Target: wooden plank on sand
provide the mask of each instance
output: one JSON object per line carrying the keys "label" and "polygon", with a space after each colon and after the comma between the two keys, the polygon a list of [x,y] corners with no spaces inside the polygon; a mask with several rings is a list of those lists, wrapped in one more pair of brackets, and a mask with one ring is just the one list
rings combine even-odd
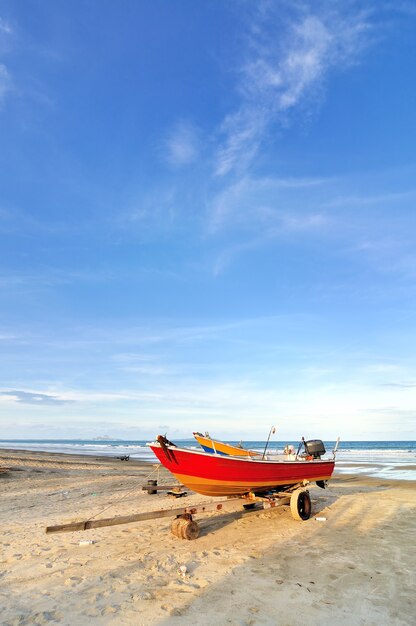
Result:
{"label": "wooden plank on sand", "polygon": [[225,504],[231,501],[229,500],[218,502],[205,504],[192,507],[184,507],[172,509],[166,509],[135,514],[124,516],[118,516],[110,518],[93,520],[89,520],[58,525],[50,526],[46,527],[46,533],[70,532],[86,530],[94,528],[117,525],[168,517],[174,517],[180,515],[202,513],[206,511],[221,510]]}
{"label": "wooden plank on sand", "polygon": [[180,484],[176,484],[174,485],[143,485],[142,488],[143,491],[156,490],[162,491],[167,490],[165,491],[174,490],[180,490],[185,486]]}

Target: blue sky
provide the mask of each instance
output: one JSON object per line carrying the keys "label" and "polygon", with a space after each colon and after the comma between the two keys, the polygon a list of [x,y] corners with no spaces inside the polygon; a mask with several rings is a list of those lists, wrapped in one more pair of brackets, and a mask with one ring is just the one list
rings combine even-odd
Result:
{"label": "blue sky", "polygon": [[264,438],[275,423],[278,438],[410,439],[415,437],[416,407],[416,196],[415,119],[416,7],[413,2],[285,1],[270,2],[169,0],[109,2],[91,1],[1,0],[0,15],[0,437],[98,437],[152,438],[160,431],[175,439],[200,429],[227,438]]}

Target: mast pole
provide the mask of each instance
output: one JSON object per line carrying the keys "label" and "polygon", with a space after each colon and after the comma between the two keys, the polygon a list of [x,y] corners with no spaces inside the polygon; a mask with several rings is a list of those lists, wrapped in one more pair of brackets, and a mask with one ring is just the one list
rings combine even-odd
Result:
{"label": "mast pole", "polygon": [[276,431],[276,429],[273,425],[270,430],[269,434],[264,450],[262,458],[262,461],[265,457],[266,451],[268,446],[271,435],[275,433]]}

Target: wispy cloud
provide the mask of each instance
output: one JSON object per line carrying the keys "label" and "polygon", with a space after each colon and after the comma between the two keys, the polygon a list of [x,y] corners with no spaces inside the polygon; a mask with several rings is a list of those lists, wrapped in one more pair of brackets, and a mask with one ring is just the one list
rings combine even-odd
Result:
{"label": "wispy cloud", "polygon": [[140,353],[123,353],[112,356],[112,358],[117,364],[118,369],[122,371],[147,376],[158,376],[165,375],[172,372],[164,365],[158,363],[156,355],[152,354],[151,355]]}
{"label": "wispy cloud", "polygon": [[194,162],[199,154],[200,144],[198,131],[195,126],[187,122],[181,121],[174,126],[168,134],[163,143],[163,150],[162,154],[164,159],[171,165],[175,167],[179,167],[188,165]]}
{"label": "wispy cloud", "polygon": [[12,28],[9,23],[4,20],[4,19],[0,17],[0,34],[4,34],[8,35],[12,34],[13,31]]}
{"label": "wispy cloud", "polygon": [[18,338],[16,335],[7,333],[4,333],[0,331],[0,341],[6,341],[4,342],[14,341]]}
{"label": "wispy cloud", "polygon": [[4,288],[6,289],[11,288],[32,291],[39,289],[50,288],[65,285],[85,283],[107,283],[115,280],[119,278],[113,270],[104,270],[88,271],[67,269],[47,268],[43,268],[38,271],[34,271],[30,273],[21,273],[13,272],[0,274],[0,289]]}
{"label": "wispy cloud", "polygon": [[[6,95],[12,88],[12,79],[8,67],[4,63],[0,62],[0,106],[4,100]],[[13,31],[11,27],[5,20],[0,17],[0,55],[7,49],[8,45],[8,40]]]}
{"label": "wispy cloud", "polygon": [[391,192],[383,194],[365,195],[353,195],[337,196],[328,202],[324,203],[324,207],[333,208],[341,207],[349,208],[371,206],[375,205],[376,206],[388,204],[414,198],[416,195],[416,190],[407,190],[409,191]]}
{"label": "wispy cloud", "polygon": [[30,392],[19,390],[11,390],[9,391],[1,391],[0,396],[9,397],[13,400],[18,403],[36,405],[61,405],[70,403],[74,400],[64,399],[55,395],[34,392]]}
{"label": "wispy cloud", "polygon": [[[297,206],[300,193],[315,187],[320,187],[327,181],[319,178],[255,178],[248,176],[243,176],[236,182],[228,186],[215,197],[210,208],[210,232],[215,232],[231,224],[235,226],[250,225],[250,232],[256,224],[264,229],[265,225],[287,230],[315,227],[323,223],[324,219],[323,215],[318,209],[314,210],[300,211]],[[294,206],[290,193],[295,193],[296,200]]]}
{"label": "wispy cloud", "polygon": [[269,226],[264,232],[257,236],[251,237],[241,242],[227,245],[216,257],[213,266],[213,275],[218,276],[238,257],[242,255],[259,249],[263,249],[272,242],[286,234],[293,233],[299,233],[312,230],[319,233],[326,224],[326,217],[320,214],[313,214],[309,216],[299,217],[282,215],[275,218],[273,226]]}
{"label": "wispy cloud", "polygon": [[332,3],[329,7],[321,3],[311,4],[302,2],[295,5],[292,19],[282,27],[280,3],[261,3],[252,21],[248,58],[241,68],[240,92],[243,96],[240,107],[225,118],[221,128],[223,139],[217,154],[215,167],[217,175],[224,175],[236,170],[243,170],[249,165],[256,154],[267,130],[276,122],[286,122],[288,113],[314,97],[324,85],[329,72],[334,69],[342,70],[355,61],[368,40],[369,22],[367,13],[357,11],[350,3]]}
{"label": "wispy cloud", "polygon": [[11,78],[7,69],[4,64],[0,64],[0,105],[2,102],[7,92],[11,91]]}
{"label": "wispy cloud", "polygon": [[259,177],[254,174],[254,160],[266,138],[270,140],[270,134],[287,125],[295,111],[307,108],[321,98],[328,77],[332,71],[342,71],[356,61],[371,37],[370,16],[353,3],[297,2],[290,5],[290,10],[281,13],[281,3],[261,2],[249,11],[251,21],[244,62],[239,67],[239,104],[225,118],[221,124],[214,163],[215,178],[220,189],[208,203],[207,234],[216,236],[228,228],[236,236],[217,257],[214,266],[214,275],[220,273],[235,257],[260,247],[275,238],[285,235],[301,237],[307,233],[314,236],[327,232],[336,220],[331,206],[324,206],[322,189],[334,196],[333,182],[317,178],[297,178]]}
{"label": "wispy cloud", "polygon": [[382,386],[386,387],[397,388],[401,388],[405,389],[410,388],[416,388],[416,382],[391,382],[387,383],[383,383]]}

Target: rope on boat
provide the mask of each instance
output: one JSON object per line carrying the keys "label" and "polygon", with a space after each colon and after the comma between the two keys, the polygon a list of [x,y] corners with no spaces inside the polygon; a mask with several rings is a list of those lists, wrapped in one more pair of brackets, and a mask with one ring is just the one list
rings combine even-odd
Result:
{"label": "rope on boat", "polygon": [[[89,518],[86,522],[92,521],[94,519],[99,515],[111,508],[116,504],[120,502],[138,488],[138,485],[135,484],[133,488],[113,502],[99,511],[93,516]],[[154,470],[147,476],[143,478],[144,482],[157,472],[157,482],[159,482],[159,478],[161,466],[161,464],[156,464]]]}

